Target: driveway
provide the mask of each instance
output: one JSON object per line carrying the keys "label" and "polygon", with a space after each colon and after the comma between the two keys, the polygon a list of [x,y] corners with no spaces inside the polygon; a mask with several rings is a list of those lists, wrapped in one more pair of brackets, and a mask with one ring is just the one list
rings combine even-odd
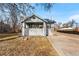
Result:
{"label": "driveway", "polygon": [[53,44],[54,44],[54,46],[60,55],[73,56],[79,56],[79,35],[73,34],[61,33],[55,32],[50,36],[48,37],[50,37],[49,41]]}

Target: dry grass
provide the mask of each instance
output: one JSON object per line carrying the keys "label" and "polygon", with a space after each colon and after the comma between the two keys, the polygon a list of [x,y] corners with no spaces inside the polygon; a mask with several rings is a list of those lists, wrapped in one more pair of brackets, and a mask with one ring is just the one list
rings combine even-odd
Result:
{"label": "dry grass", "polygon": [[0,55],[13,56],[27,56],[25,55],[29,56],[33,55],[38,56],[53,56],[51,55],[55,56],[53,55],[58,55],[56,51],[54,49],[49,42],[46,37],[42,37],[40,36],[38,37],[28,37],[28,40],[22,40],[22,36],[21,38],[19,38],[12,40],[4,41],[0,42]]}

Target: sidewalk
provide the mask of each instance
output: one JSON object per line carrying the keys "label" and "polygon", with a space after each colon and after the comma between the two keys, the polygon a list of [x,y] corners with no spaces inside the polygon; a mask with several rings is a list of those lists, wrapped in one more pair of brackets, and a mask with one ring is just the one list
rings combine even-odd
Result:
{"label": "sidewalk", "polygon": [[11,36],[9,37],[1,38],[0,41],[3,41],[13,39],[19,37],[17,36]]}

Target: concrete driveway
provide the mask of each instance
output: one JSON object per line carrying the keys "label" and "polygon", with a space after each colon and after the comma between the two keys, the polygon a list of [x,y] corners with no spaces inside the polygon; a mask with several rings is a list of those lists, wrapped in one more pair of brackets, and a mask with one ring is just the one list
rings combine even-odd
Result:
{"label": "concrete driveway", "polygon": [[54,34],[50,36],[49,37],[49,41],[50,41],[52,45],[53,43],[56,50],[57,50],[60,55],[71,56],[79,56],[79,35],[72,34],[62,33],[54,32]]}

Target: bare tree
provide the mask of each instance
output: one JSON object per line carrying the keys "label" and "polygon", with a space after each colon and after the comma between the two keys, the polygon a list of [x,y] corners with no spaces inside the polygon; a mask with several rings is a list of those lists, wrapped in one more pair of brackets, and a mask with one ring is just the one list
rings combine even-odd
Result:
{"label": "bare tree", "polygon": [[[5,20],[9,21],[7,19],[9,18],[11,24],[10,25],[12,26],[13,30],[13,32],[16,32],[16,28],[19,23],[22,23],[20,22],[21,18],[20,15],[22,14],[26,16],[31,15],[32,15],[35,9],[35,7],[39,7],[37,6],[33,6],[32,4],[26,3],[0,3],[0,10],[5,16],[4,15],[5,19]],[[42,4],[37,4],[40,6],[44,8],[44,10],[49,11],[53,5],[54,4],[48,3],[44,3]],[[3,15],[2,14],[2,16],[3,16]],[[7,16],[7,17],[6,18],[6,16]]]}
{"label": "bare tree", "polygon": [[[9,13],[9,18],[10,18],[12,24],[13,32],[16,32],[16,27],[17,27],[18,21],[21,18],[19,16],[20,16],[20,14],[27,15],[29,10],[30,11],[30,14],[32,9],[35,9],[30,4],[23,4],[22,2],[21,4],[16,4],[16,3],[8,3],[8,4],[7,3],[2,4],[2,3],[0,4],[0,9],[3,12],[7,13],[7,11],[6,10],[8,10],[8,13]],[[18,19],[19,18],[19,19]]]}

